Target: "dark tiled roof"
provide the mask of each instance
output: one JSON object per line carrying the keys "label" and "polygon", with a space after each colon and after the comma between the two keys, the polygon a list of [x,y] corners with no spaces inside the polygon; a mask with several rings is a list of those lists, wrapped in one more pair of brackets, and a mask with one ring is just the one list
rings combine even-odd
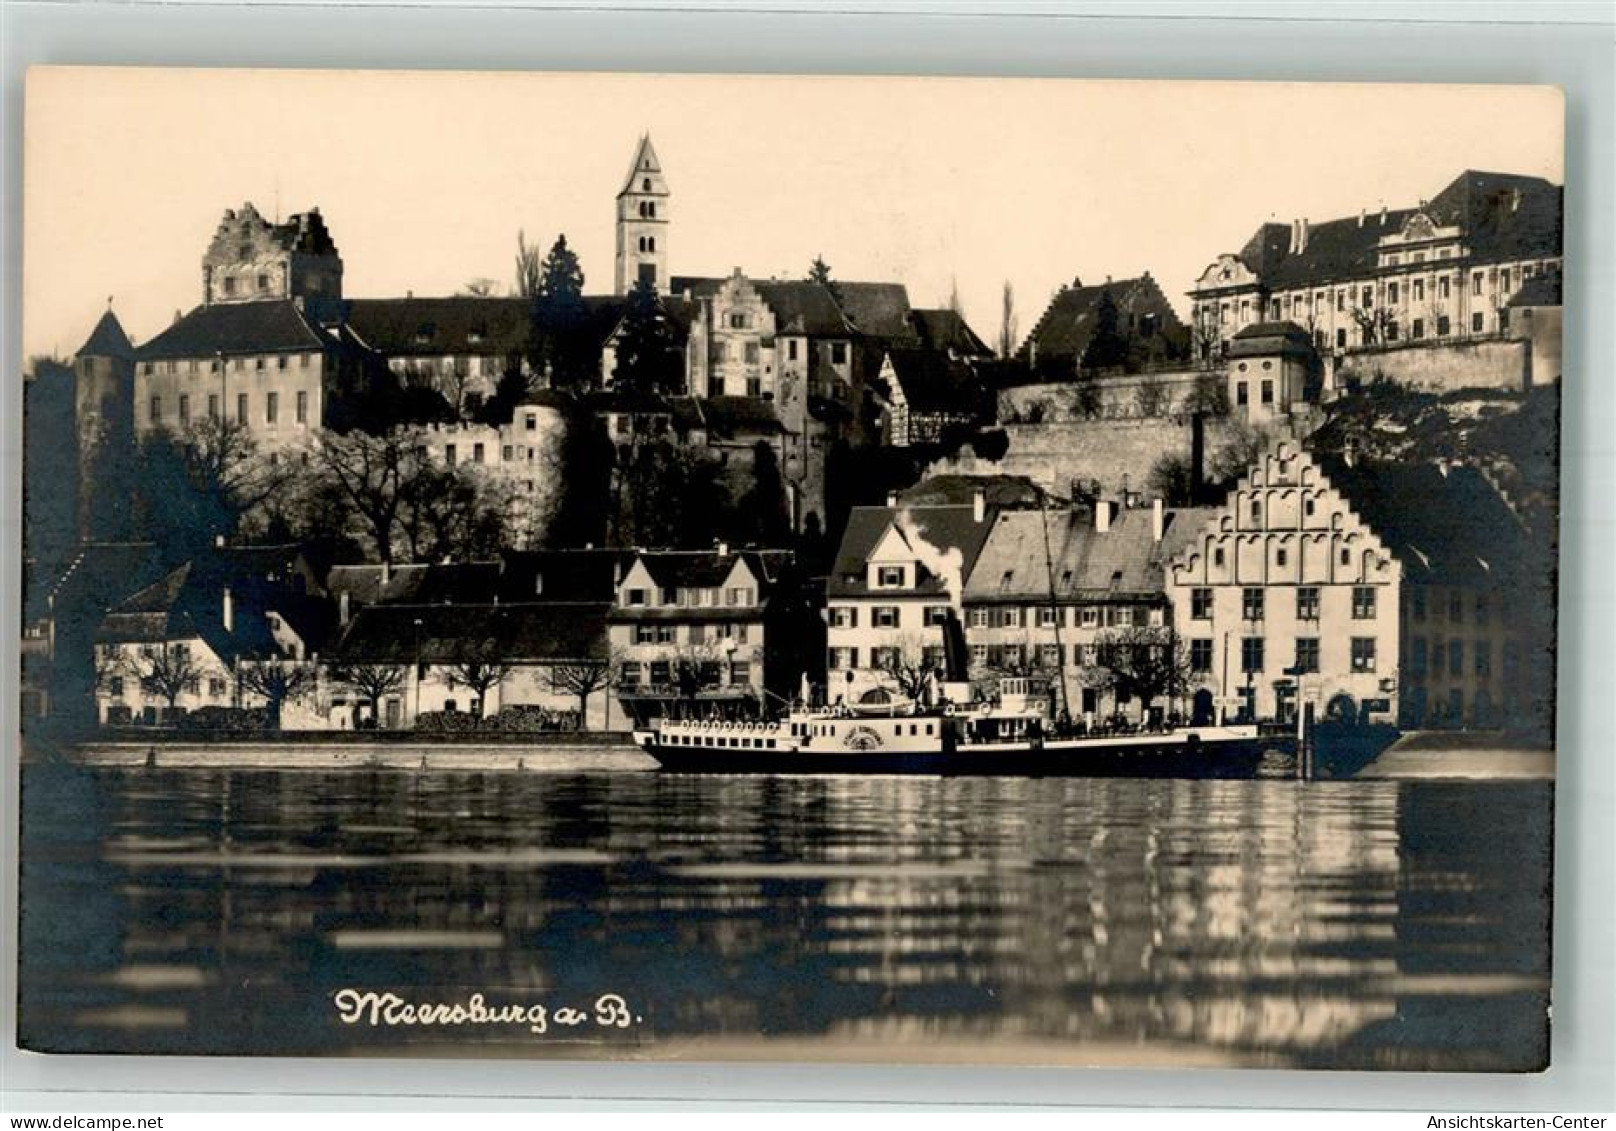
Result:
{"label": "dark tiled roof", "polygon": [[1128,333],[1128,314],[1137,307],[1144,308],[1141,312],[1155,314],[1162,319],[1161,334],[1171,336],[1181,334],[1184,330],[1154,280],[1147,275],[1086,286],[1079,283],[1060,289],[1016,354],[1018,358],[1026,360],[1035,341],[1039,362],[1055,359],[1081,360],[1097,328],[1101,297],[1109,291],[1118,309],[1118,332]]}
{"label": "dark tiled roof", "polygon": [[[270,612],[278,613],[295,632],[301,628],[314,634],[316,639],[303,638],[310,651],[319,650],[330,627],[329,619],[311,608],[310,599],[282,584],[270,582],[250,573],[237,572],[226,555],[205,555],[179,567],[107,612],[96,638],[106,642],[153,643],[199,637],[226,663],[240,656],[259,657],[279,654],[269,620]],[[229,588],[232,610],[230,628],[225,626],[223,594]]]}
{"label": "dark tiled roof", "polygon": [[[872,593],[867,584],[867,560],[886,531],[896,522],[939,552],[959,551],[962,582],[969,575],[992,526],[993,512],[989,511],[982,522],[976,521],[973,506],[901,506],[896,508],[874,507],[856,507],[852,509],[839,547],[833,572],[827,583],[827,595],[832,596],[867,596]],[[928,570],[912,593],[923,595],[946,593],[944,581]]]}
{"label": "dark tiled roof", "polygon": [[895,348],[888,352],[894,376],[911,411],[919,413],[974,413],[983,407],[982,387],[970,365],[943,352],[928,350]]}
{"label": "dark tiled roof", "polygon": [[1307,331],[1296,323],[1288,321],[1258,323],[1245,327],[1233,336],[1228,347],[1228,355],[1232,357],[1263,355],[1276,353],[1299,354],[1313,354],[1314,345]]}
{"label": "dark tiled roof", "polygon": [[327,579],[327,588],[334,599],[346,592],[353,607],[392,603],[466,605],[492,602],[500,582],[500,563],[491,561],[470,563],[381,565],[348,565],[332,567]]}
{"label": "dark tiled roof", "polygon": [[159,579],[163,570],[159,548],[150,543],[84,543],[60,574],[31,589],[28,615],[30,620],[52,615],[59,619],[92,617],[90,628],[106,610]]}
{"label": "dark tiled roof", "polygon": [[911,506],[973,506],[976,490],[984,490],[986,504],[991,508],[1024,508],[1037,506],[1044,497],[1043,491],[1029,477],[1016,475],[982,475],[944,474],[930,477],[900,494],[900,501]]}
{"label": "dark tiled roof", "polygon": [[310,321],[292,300],[268,300],[199,306],[135,351],[138,361],[211,357],[220,353],[227,355],[317,351],[333,344]]}
{"label": "dark tiled roof", "polygon": [[533,551],[508,551],[503,556],[497,591],[501,603],[599,602],[610,602],[614,596],[616,580],[632,559],[632,552],[614,549],[566,549]]}
{"label": "dark tiled roof", "polygon": [[88,338],[77,352],[76,357],[105,357],[127,360],[134,358],[134,348],[114,313],[109,309],[99,319]]}
{"label": "dark tiled roof", "polygon": [[844,282],[837,280],[835,286],[840,296],[841,308],[849,324],[861,334],[893,342],[914,340],[915,332],[909,321],[911,309],[904,284],[875,282]]}
{"label": "dark tiled roof", "polygon": [[[1424,207],[1424,213],[1440,226],[1461,225],[1474,262],[1481,263],[1560,255],[1561,245],[1561,189],[1540,178],[1465,170]],[[1240,259],[1274,290],[1325,284],[1364,276],[1375,270],[1379,239],[1397,233],[1421,209],[1405,207],[1309,224],[1305,244],[1300,252],[1292,251],[1292,227],[1286,224],[1264,223],[1240,253]]]}
{"label": "dark tiled roof", "polygon": [[347,304],[349,324],[362,341],[381,354],[398,357],[449,355],[501,355],[525,349],[529,341],[532,304],[523,298],[456,296],[439,298],[354,299]]}
{"label": "dark tiled roof", "polygon": [[993,351],[971,328],[960,313],[950,309],[913,309],[910,314],[910,322],[922,348],[945,351],[951,350],[961,356],[976,358],[993,357]]}
{"label": "dark tiled roof", "polygon": [[1532,277],[1523,284],[1509,302],[1509,307],[1529,307],[1558,306],[1562,305],[1562,287],[1561,276],[1557,273],[1544,273]]}
{"label": "dark tiled roof", "polygon": [[350,622],[333,651],[332,658],[335,663],[447,664],[495,661],[524,663],[607,658],[606,616],[610,605],[603,602],[553,602],[549,603],[458,606],[377,605],[361,610]]}
{"label": "dark tiled roof", "polygon": [[719,438],[758,437],[776,434],[784,429],[772,402],[757,398],[738,396],[719,396],[697,401],[703,419],[708,430]]}
{"label": "dark tiled roof", "polygon": [[795,333],[818,337],[847,337],[850,333],[849,326],[834,298],[826,288],[816,283],[801,281],[760,281],[753,284],[775,315],[777,333]]}
{"label": "dark tiled roof", "polygon": [[791,565],[792,555],[786,551],[764,550],[731,551],[721,555],[716,550],[706,551],[645,551],[637,555],[637,561],[642,563],[659,586],[670,589],[685,588],[712,588],[722,584],[734,567],[737,557],[743,558],[752,573],[760,582],[760,599],[766,598],[768,590]]}
{"label": "dark tiled roof", "polygon": [[1003,601],[1023,604],[1051,597],[1051,563],[1056,599],[1086,601],[1153,599],[1164,595],[1164,563],[1190,540],[1216,512],[1210,509],[1165,510],[1163,540],[1154,541],[1150,508],[1118,511],[1106,532],[1096,532],[1092,510],[1085,508],[1044,512],[1023,510],[999,514],[966,585],[966,601],[987,603]]}
{"label": "dark tiled roof", "polygon": [[1406,579],[1437,584],[1508,585],[1530,580],[1517,577],[1519,564],[1532,559],[1525,530],[1504,499],[1479,471],[1467,465],[1450,465],[1446,474],[1434,464],[1383,465],[1360,462],[1351,468],[1338,459],[1314,455],[1314,459],[1356,513],[1374,531],[1403,564]]}

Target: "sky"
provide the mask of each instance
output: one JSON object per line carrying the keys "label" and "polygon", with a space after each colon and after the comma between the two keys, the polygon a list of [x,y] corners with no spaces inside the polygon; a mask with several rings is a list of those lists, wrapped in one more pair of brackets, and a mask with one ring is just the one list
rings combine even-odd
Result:
{"label": "sky", "polygon": [[1151,272],[1183,315],[1186,288],[1219,253],[1238,250],[1263,220],[1323,220],[1432,198],[1465,167],[1563,179],[1563,96],[1549,87],[922,78],[301,71],[43,67],[30,70],[26,90],[23,355],[72,356],[109,302],[138,345],[200,302],[201,258],[224,211],[251,200],[267,217],[320,207],[344,260],[346,297],[452,294],[483,276],[510,287],[518,230],[546,248],[562,232],[581,257],[588,293],[612,290],[615,201],[641,133],[650,132],[671,190],[668,250],[673,274],[800,277],[820,254],[838,279],[904,282],[914,306],[943,306],[956,287],[969,322],[988,341],[998,335],[1002,284],[1011,283],[1022,336],[1061,284]]}

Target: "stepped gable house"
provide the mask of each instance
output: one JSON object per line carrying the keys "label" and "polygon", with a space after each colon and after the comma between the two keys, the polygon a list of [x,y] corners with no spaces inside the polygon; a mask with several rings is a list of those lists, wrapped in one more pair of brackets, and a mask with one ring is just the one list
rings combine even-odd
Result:
{"label": "stepped gable house", "polygon": [[183,430],[203,419],[230,419],[248,426],[261,447],[272,450],[302,443],[318,428],[338,423],[375,381],[377,360],[342,323],[342,262],[318,209],[297,215],[283,225],[267,222],[250,204],[226,212],[203,259],[203,302],[135,351],[134,427],[138,436],[160,429]]}
{"label": "stepped gable house", "polygon": [[1430,200],[1409,208],[1363,210],[1356,216],[1315,222],[1306,218],[1262,224],[1239,251],[1219,255],[1190,289],[1196,353],[1204,360],[1216,359],[1236,332],[1258,322],[1288,320],[1304,327],[1322,353],[1397,342],[1511,334],[1509,302],[1526,281],[1545,272],[1559,273],[1562,251],[1562,188],[1539,177],[1466,170]]}

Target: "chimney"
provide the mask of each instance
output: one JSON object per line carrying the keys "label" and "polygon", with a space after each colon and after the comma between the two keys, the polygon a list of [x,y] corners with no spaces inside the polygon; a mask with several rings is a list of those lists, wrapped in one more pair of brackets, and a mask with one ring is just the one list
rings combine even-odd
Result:
{"label": "chimney", "polygon": [[1110,528],[1112,513],[1112,504],[1109,500],[1097,499],[1094,505],[1094,528],[1097,533],[1107,533]]}
{"label": "chimney", "polygon": [[1355,468],[1357,464],[1357,443],[1355,438],[1347,437],[1343,444],[1342,455],[1343,461],[1348,468]]}
{"label": "chimney", "polygon": [[537,597],[544,594],[544,577],[542,572],[535,572],[534,592]]}
{"label": "chimney", "polygon": [[727,557],[729,552],[729,546],[727,542],[723,541],[719,541],[716,545],[716,556],[721,559]]}
{"label": "chimney", "polygon": [[1435,462],[1436,468],[1444,479],[1449,478],[1450,466],[1449,461],[1445,458],[1438,458]]}
{"label": "chimney", "polygon": [[342,590],[339,595],[339,625],[346,625],[350,619],[350,593],[346,590]]}
{"label": "chimney", "polygon": [[1380,214],[1380,222],[1381,226],[1385,226],[1388,218],[1388,208],[1382,203]]}
{"label": "chimney", "polygon": [[898,492],[895,490],[889,490],[886,494],[886,505],[888,509],[895,509],[898,505]]}
{"label": "chimney", "polygon": [[612,572],[613,580],[612,584],[614,591],[621,584],[622,576],[621,562],[614,559]]}
{"label": "chimney", "polygon": [[383,588],[390,582],[391,576],[391,571],[390,562],[384,559],[381,563],[380,568],[380,581]]}
{"label": "chimney", "polygon": [[225,547],[226,543],[225,535],[221,534],[215,534],[214,545],[215,549],[221,549]]}
{"label": "chimney", "polygon": [[985,488],[979,486],[975,490],[973,496],[973,522],[980,524],[985,520],[986,512],[986,497]]}
{"label": "chimney", "polygon": [[1361,208],[1359,217],[1358,218],[1358,227],[1362,228],[1366,221],[1367,215],[1366,210]]}
{"label": "chimney", "polygon": [[1152,539],[1154,543],[1159,543],[1163,540],[1165,523],[1164,500],[1158,497],[1152,501]]}
{"label": "chimney", "polygon": [[233,632],[233,594],[227,585],[222,591],[222,624],[225,632]]}
{"label": "chimney", "polygon": [[1299,237],[1297,250],[1299,253],[1305,251],[1309,238],[1309,222],[1307,218],[1303,216],[1298,223]]}

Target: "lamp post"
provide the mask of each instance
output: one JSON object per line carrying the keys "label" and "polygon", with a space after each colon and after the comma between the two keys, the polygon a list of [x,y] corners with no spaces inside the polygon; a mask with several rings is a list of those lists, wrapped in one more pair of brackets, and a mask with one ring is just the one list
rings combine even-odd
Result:
{"label": "lamp post", "polygon": [[1308,670],[1299,662],[1297,665],[1284,669],[1284,674],[1296,678],[1296,759],[1297,775],[1300,780],[1310,780],[1312,775],[1310,743],[1306,720],[1306,705],[1304,693],[1304,677]]}
{"label": "lamp post", "polygon": [[422,658],[421,632],[423,621],[419,618],[413,619],[415,661],[413,674],[414,684],[414,706],[411,723],[412,729],[417,726],[421,702]]}

